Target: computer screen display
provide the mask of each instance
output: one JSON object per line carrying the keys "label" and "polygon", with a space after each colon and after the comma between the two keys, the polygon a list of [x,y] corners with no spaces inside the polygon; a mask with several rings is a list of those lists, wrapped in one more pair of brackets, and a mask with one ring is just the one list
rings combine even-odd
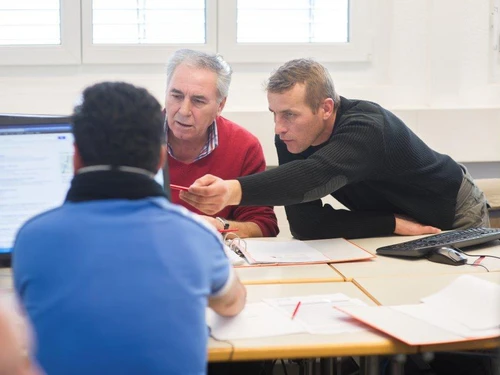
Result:
{"label": "computer screen display", "polygon": [[[35,118],[29,119],[30,124],[19,124],[20,120],[6,121],[5,117],[0,119],[0,258],[8,259],[12,250],[16,234],[24,222],[35,215],[63,204],[73,176],[73,137],[71,133],[71,125],[68,118],[44,118],[42,123],[36,123]],[[154,179],[163,186],[164,180],[163,173],[161,169]]]}

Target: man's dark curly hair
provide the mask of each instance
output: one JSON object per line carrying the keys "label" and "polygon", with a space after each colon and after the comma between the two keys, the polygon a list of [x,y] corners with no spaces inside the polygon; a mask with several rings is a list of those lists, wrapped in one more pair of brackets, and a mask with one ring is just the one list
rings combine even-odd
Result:
{"label": "man's dark curly hair", "polygon": [[145,169],[153,173],[157,172],[160,156],[160,149],[164,139],[164,117],[160,104],[146,89],[122,82],[102,82],[86,88],[82,95],[82,102],[74,108],[72,119],[72,129],[76,145],[79,151],[82,161],[85,166],[99,165],[128,166]]}

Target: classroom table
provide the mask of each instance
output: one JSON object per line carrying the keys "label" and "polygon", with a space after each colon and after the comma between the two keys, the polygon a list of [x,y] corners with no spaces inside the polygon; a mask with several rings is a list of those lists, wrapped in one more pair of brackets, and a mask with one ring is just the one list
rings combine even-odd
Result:
{"label": "classroom table", "polygon": [[[368,296],[379,305],[391,305],[418,304],[422,298],[437,292],[445,287],[461,275],[457,274],[442,274],[440,275],[403,276],[380,278],[355,278],[352,282],[356,285]],[[419,346],[418,351],[423,352],[450,351],[467,350],[482,350],[495,348],[499,346],[499,338],[493,339],[483,339],[457,343],[439,344]],[[492,272],[488,273],[476,273],[470,275],[485,280],[500,284],[500,272]]]}
{"label": "classroom table", "polygon": [[[416,275],[414,276],[425,275],[455,274],[472,273],[485,273],[489,271],[480,266],[465,265],[457,266],[443,264],[432,262],[424,258],[419,259],[391,257],[379,255],[377,257],[367,261],[330,264],[338,272],[348,281],[365,277],[386,277]],[[395,236],[387,237],[351,240],[352,242],[372,253],[375,254],[377,248],[383,246],[402,242],[408,240],[414,239],[420,237],[408,237]],[[465,249],[466,252],[472,255],[477,254],[484,254],[500,256],[500,240],[495,242]],[[494,259],[486,258],[480,263],[486,267],[491,271],[500,271],[500,259]],[[477,258],[477,256],[471,256],[469,263],[473,263]]]}
{"label": "classroom table", "polygon": [[[420,303],[421,298],[428,296],[437,292],[442,289],[460,276],[460,274],[441,274],[441,275],[399,276],[395,277],[375,278],[356,278],[352,281],[357,286],[376,303],[380,305],[391,305],[414,304]],[[494,272],[488,273],[475,273],[470,275],[482,279],[500,284],[500,273]],[[500,295],[499,297],[499,307],[500,305]]]}
{"label": "classroom table", "polygon": [[[253,339],[244,339],[232,340],[233,347],[226,348],[227,355],[224,359],[222,355],[223,350],[220,345],[215,347],[213,342],[209,341],[209,360],[213,361],[228,360],[260,360],[282,358],[305,358],[328,357],[357,356],[388,355],[400,353],[416,353],[417,348],[413,348],[376,331],[369,329],[360,332],[322,335],[316,335],[305,333],[281,336]],[[264,298],[277,297],[286,297],[317,294],[343,293],[352,298],[358,298],[370,305],[374,305],[374,302],[352,283],[329,282],[329,283],[280,284],[258,285],[247,285],[247,302],[257,302]]]}
{"label": "classroom table", "polygon": [[247,285],[256,284],[296,283],[325,282],[343,282],[344,278],[340,274],[327,264],[316,264],[312,265],[293,265],[271,266],[247,266],[234,268],[242,283]]}

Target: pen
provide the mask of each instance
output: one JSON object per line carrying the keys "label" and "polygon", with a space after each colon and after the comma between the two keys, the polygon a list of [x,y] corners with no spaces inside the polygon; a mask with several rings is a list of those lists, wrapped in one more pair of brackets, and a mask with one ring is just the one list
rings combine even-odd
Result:
{"label": "pen", "polygon": [[238,228],[233,228],[235,229],[221,229],[217,231],[220,233],[224,233],[237,232],[238,230]]}
{"label": "pen", "polygon": [[299,301],[296,306],[292,314],[291,319],[293,320],[296,315],[301,304],[301,301]]}
{"label": "pen", "polygon": [[184,191],[188,191],[188,187],[180,186],[181,185],[170,184],[170,188],[174,190]]}

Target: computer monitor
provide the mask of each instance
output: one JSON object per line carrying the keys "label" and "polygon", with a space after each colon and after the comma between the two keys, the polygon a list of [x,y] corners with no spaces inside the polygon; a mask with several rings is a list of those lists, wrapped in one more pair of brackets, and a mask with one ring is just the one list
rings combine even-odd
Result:
{"label": "computer monitor", "polygon": [[[5,115],[0,115],[0,262],[4,265],[9,262],[16,234],[24,222],[35,215],[62,204],[68,191],[73,174],[73,139],[69,117],[48,117]],[[168,170],[166,165],[164,170],[159,171],[155,178],[164,188],[170,200],[170,194]]]}

